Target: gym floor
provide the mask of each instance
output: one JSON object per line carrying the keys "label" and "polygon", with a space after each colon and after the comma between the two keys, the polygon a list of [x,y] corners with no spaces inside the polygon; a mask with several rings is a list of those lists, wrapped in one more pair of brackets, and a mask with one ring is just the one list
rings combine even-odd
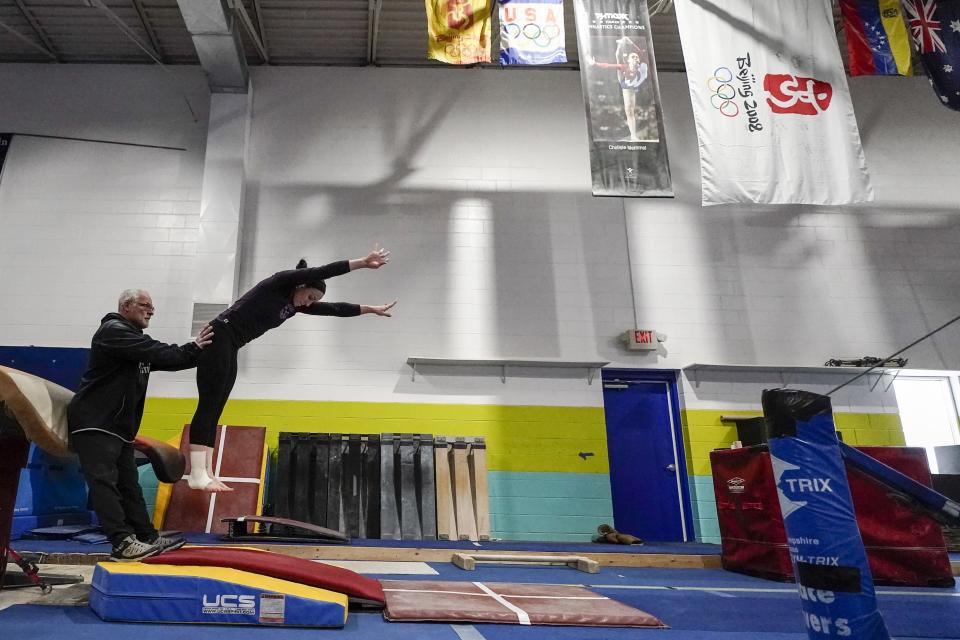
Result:
{"label": "gym floor", "polygon": [[[335,561],[374,578],[579,584],[659,617],[670,628],[661,630],[503,625],[453,625],[445,623],[389,623],[378,613],[352,613],[345,629],[334,630],[233,627],[229,629],[230,639],[261,638],[268,632],[271,638],[308,639],[322,633],[353,640],[576,640],[626,640],[645,633],[672,639],[704,639],[751,638],[804,640],[807,636],[800,613],[799,599],[793,584],[773,582],[716,569],[679,569],[602,567],[599,574],[588,574],[564,567],[479,565],[476,571],[467,573],[448,563]],[[83,584],[57,587],[46,597],[33,587],[0,592],[0,632],[7,638],[120,640],[136,635],[143,640],[189,637],[193,640],[219,639],[226,630],[221,626],[104,623],[84,604],[93,567],[72,565],[43,566],[44,571],[84,575]],[[878,587],[878,603],[892,637],[904,640],[926,638],[960,638],[960,587],[940,589]]]}

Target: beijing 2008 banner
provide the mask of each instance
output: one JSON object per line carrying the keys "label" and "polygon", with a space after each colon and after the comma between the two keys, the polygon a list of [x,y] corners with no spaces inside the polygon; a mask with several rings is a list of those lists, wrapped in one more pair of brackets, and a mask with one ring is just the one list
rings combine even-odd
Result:
{"label": "beijing 2008 banner", "polygon": [[674,0],[699,143],[703,205],[742,203],[837,205],[871,201],[874,197],[837,41],[831,0]]}
{"label": "beijing 2008 banner", "polygon": [[575,0],[576,20],[580,58],[581,79],[586,107],[593,187],[593,194],[598,196],[673,197],[647,3],[636,0]]}

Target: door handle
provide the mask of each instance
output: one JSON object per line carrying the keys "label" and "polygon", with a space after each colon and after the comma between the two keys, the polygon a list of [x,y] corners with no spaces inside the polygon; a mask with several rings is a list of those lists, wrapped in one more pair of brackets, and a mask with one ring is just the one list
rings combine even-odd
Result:
{"label": "door handle", "polygon": [[671,463],[664,467],[665,470],[671,472],[676,472],[676,465]]}

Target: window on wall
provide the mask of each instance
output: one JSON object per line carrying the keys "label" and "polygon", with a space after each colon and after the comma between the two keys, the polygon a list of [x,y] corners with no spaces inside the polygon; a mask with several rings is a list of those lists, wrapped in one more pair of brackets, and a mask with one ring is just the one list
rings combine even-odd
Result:
{"label": "window on wall", "polygon": [[958,410],[950,378],[946,377],[905,377],[901,375],[893,382],[906,444],[910,446],[925,447],[932,473],[938,473],[938,468],[933,447],[960,444],[960,429],[958,429]]}

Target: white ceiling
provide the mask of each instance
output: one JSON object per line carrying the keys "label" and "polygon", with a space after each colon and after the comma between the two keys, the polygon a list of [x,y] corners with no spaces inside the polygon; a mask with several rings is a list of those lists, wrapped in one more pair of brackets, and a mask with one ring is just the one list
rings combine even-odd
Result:
{"label": "white ceiling", "polygon": [[[108,13],[82,0],[0,0],[0,62],[119,63],[153,63],[153,58],[122,29],[133,33],[165,64],[199,64],[196,52],[176,0],[103,0],[103,4],[123,23],[118,26]],[[425,59],[427,35],[424,0],[241,0],[253,26],[263,40],[270,65],[399,66],[430,66],[439,64]],[[669,13],[651,17],[657,67],[661,70],[684,70],[684,66],[675,16],[671,9]],[[579,64],[571,0],[564,1],[568,62],[560,67],[575,68]],[[238,20],[237,27],[241,32],[249,65],[267,64]],[[497,18],[493,22],[493,52],[499,51]]]}

